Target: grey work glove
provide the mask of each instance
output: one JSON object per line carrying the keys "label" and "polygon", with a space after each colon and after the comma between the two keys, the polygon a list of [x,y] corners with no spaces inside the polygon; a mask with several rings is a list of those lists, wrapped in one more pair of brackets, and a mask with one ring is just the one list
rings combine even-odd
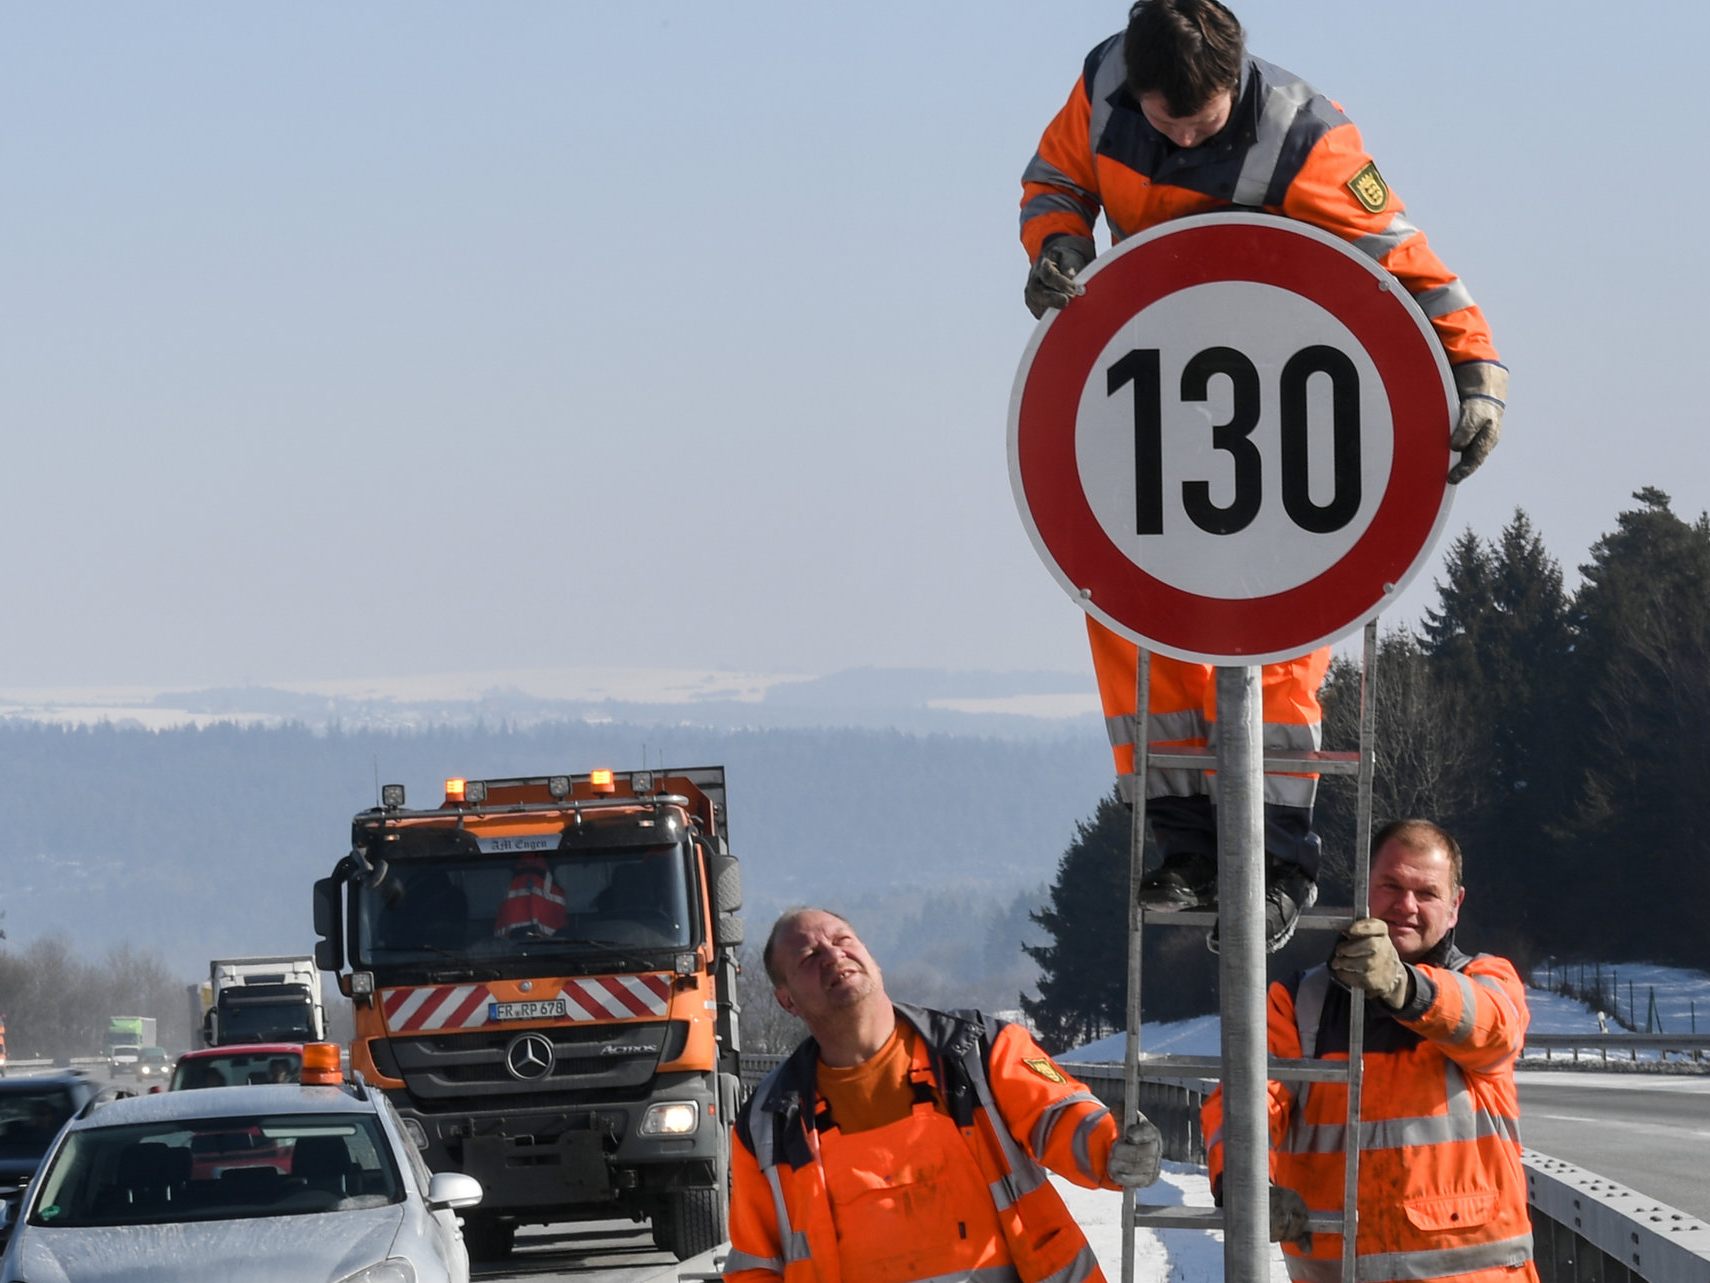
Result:
{"label": "grey work glove", "polygon": [[1126,1188],[1152,1185],[1159,1178],[1163,1145],[1161,1135],[1156,1126],[1142,1114],[1137,1114],[1119,1139],[1112,1144],[1107,1161],[1107,1175],[1111,1181]]}
{"label": "grey work glove", "polygon": [[1507,394],[1508,370],[1496,362],[1476,361],[1454,367],[1454,376],[1461,402],[1458,422],[1451,436],[1450,447],[1462,453],[1460,458],[1447,477],[1450,484],[1458,484],[1478,468],[1494,449],[1499,439]]}
{"label": "grey work glove", "polygon": [[1271,1242],[1288,1242],[1304,1250],[1310,1250],[1312,1235],[1308,1218],[1308,1209],[1302,1197],[1295,1190],[1272,1184],[1269,1191],[1269,1238]]}
{"label": "grey work glove", "polygon": [[1329,964],[1331,975],[1350,989],[1374,995],[1393,1009],[1399,1009],[1405,1002],[1408,990],[1408,972],[1389,937],[1387,924],[1379,919],[1367,917],[1355,920],[1343,933],[1332,954]]}
{"label": "grey work glove", "polygon": [[1062,235],[1051,240],[1043,249],[1031,268],[1024,292],[1025,301],[1035,319],[1042,317],[1047,309],[1061,309],[1074,297],[1084,293],[1084,288],[1075,278],[1096,255],[1096,247],[1090,238]]}

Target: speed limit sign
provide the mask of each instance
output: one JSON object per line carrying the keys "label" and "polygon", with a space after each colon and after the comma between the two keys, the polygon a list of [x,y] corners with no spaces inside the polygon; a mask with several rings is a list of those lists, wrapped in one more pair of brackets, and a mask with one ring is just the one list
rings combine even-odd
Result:
{"label": "speed limit sign", "polygon": [[1059,583],[1095,618],[1151,650],[1185,659],[1238,666],[1294,657],[1352,631],[1378,612],[1422,567],[1449,514],[1449,437],[1458,402],[1447,360],[1428,322],[1401,285],[1375,262],[1327,232],[1292,220],[1249,214],[1216,214],[1175,220],[1126,240],[1082,275],[1086,292],[1037,329],[1021,363],[1010,404],[1009,446],[1012,487],[1035,547]]}

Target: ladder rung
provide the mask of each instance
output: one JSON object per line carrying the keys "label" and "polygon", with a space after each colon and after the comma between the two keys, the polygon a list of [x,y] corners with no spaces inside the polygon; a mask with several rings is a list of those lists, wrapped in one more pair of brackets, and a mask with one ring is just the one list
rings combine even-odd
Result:
{"label": "ladder rung", "polygon": [[[1356,775],[1360,768],[1360,755],[1358,751],[1303,750],[1298,752],[1278,751],[1265,752],[1263,763],[1264,773],[1306,773]],[[1185,748],[1162,751],[1148,751],[1147,758],[1148,767],[1162,769],[1216,770],[1216,753],[1208,748],[1197,749]]]}
{"label": "ladder rung", "polygon": [[[1183,926],[1209,927],[1217,923],[1218,913],[1211,910],[1193,910],[1177,911],[1152,909],[1145,912],[1145,922],[1148,927]],[[1297,930],[1331,930],[1340,932],[1348,927],[1355,917],[1352,908],[1312,909],[1301,914],[1297,923]]]}
{"label": "ladder rung", "polygon": [[[1141,1078],[1192,1076],[1220,1078],[1224,1075],[1223,1063],[1220,1057],[1158,1054],[1142,1056],[1138,1062]],[[1320,1060],[1267,1058],[1267,1077],[1275,1080],[1314,1082],[1345,1082],[1348,1078],[1348,1061],[1325,1062]]]}
{"label": "ladder rung", "polygon": [[1222,1208],[1213,1207],[1170,1205],[1146,1205],[1136,1204],[1133,1210],[1132,1223],[1137,1226],[1156,1228],[1200,1229],[1206,1230],[1223,1228],[1224,1220]]}
{"label": "ladder rung", "polygon": [[[1131,1224],[1148,1228],[1213,1230],[1224,1228],[1224,1210],[1217,1207],[1135,1204]],[[1310,1213],[1308,1223],[1314,1233],[1340,1233],[1343,1225],[1343,1216],[1340,1212]]]}

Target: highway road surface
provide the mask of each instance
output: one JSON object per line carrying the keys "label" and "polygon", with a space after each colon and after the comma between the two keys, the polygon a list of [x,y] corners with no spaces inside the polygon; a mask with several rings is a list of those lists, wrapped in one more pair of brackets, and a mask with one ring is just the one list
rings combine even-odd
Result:
{"label": "highway road surface", "polygon": [[1710,1183],[1705,1180],[1706,1156],[1710,1151],[1710,1075],[1676,1076],[1590,1072],[1524,1070],[1518,1073],[1522,1139],[1528,1148],[1580,1166],[1710,1223]]}

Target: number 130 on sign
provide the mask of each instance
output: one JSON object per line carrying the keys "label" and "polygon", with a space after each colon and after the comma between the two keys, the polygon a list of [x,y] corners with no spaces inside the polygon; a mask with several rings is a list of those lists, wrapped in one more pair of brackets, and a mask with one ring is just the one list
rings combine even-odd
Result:
{"label": "number 130 on sign", "polygon": [[1022,364],[1011,405],[1010,474],[1025,524],[1048,568],[1086,611],[1152,649],[1211,662],[1256,662],[1298,654],[1361,625],[1416,572],[1447,517],[1448,432],[1455,401],[1446,363],[1428,323],[1391,277],[1335,237],[1285,220],[1218,215],[1182,220],[1124,242],[1085,277],[1087,292],[1038,328]]}

